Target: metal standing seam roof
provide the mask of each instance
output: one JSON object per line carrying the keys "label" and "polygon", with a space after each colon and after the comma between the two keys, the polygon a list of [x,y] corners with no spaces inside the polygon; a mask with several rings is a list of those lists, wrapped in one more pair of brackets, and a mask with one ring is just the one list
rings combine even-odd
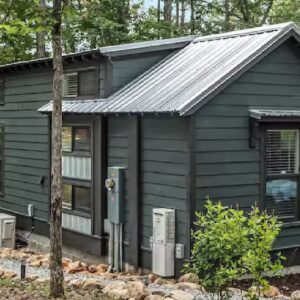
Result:
{"label": "metal standing seam roof", "polygon": [[300,110],[269,110],[263,109],[265,110],[254,109],[250,109],[252,110],[249,110],[250,117],[254,118],[255,119],[260,120],[266,117],[300,117]]}
{"label": "metal standing seam roof", "polygon": [[[300,39],[300,29],[292,22],[258,28],[196,38],[184,48],[160,62],[155,66],[106,99],[83,101],[79,102],[75,101],[63,102],[63,112],[82,113],[177,113],[181,115],[190,115],[196,108],[205,103],[208,97],[232,79],[237,74],[242,71],[256,59],[259,58],[271,48],[290,34],[293,34],[296,38]],[[53,109],[51,102],[39,109],[40,112],[49,112]]]}

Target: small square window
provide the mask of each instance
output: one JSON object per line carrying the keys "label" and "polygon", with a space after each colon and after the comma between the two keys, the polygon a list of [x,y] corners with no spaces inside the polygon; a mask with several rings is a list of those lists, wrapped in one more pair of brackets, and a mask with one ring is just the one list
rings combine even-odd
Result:
{"label": "small square window", "polygon": [[87,127],[75,127],[74,130],[74,151],[85,151],[87,152],[91,150],[91,145],[90,147],[91,142],[90,133],[90,129]]}
{"label": "small square window", "polygon": [[75,210],[89,213],[91,209],[91,189],[86,187],[73,186],[74,192],[74,208]]}

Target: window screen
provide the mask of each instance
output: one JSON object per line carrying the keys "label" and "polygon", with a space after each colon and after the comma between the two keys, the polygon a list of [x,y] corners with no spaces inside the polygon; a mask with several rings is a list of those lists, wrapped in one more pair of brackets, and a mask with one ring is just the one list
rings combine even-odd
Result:
{"label": "window screen", "polygon": [[79,73],[79,96],[88,96],[92,97],[97,95],[97,81],[96,70],[90,70],[88,71],[83,71]]}
{"label": "window screen", "polygon": [[90,137],[90,128],[88,127],[75,127],[73,128],[74,132],[74,150],[77,151],[90,151],[90,146],[91,142]]}
{"label": "window screen", "polygon": [[75,210],[89,213],[91,208],[91,189],[86,187],[74,186],[73,185],[74,191],[74,200]]}
{"label": "window screen", "polygon": [[296,219],[296,204],[298,192],[298,178],[297,176],[299,168],[299,130],[267,130],[266,135],[266,174],[267,178],[266,183],[266,207],[269,213],[275,213],[280,219]]}
{"label": "window screen", "polygon": [[63,96],[66,97],[77,97],[78,95],[78,73],[76,72],[74,73],[72,73],[64,74],[63,89]]}
{"label": "window screen", "polygon": [[63,184],[63,207],[66,208],[71,209],[72,205],[72,185],[67,184]]}
{"label": "window screen", "polygon": [[65,152],[71,152],[72,150],[72,127],[63,127],[62,130],[62,151]]}

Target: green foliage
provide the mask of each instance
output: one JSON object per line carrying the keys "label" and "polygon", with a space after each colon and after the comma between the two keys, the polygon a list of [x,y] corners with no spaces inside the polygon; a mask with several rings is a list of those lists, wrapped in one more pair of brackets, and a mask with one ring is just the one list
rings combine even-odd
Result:
{"label": "green foliage", "polygon": [[263,278],[263,273],[267,271],[276,272],[283,268],[281,263],[283,258],[279,253],[276,261],[272,263],[270,253],[274,241],[279,234],[281,225],[275,216],[268,215],[266,212],[260,212],[257,207],[253,207],[251,213],[246,213],[241,210],[225,207],[220,203],[215,204],[208,200],[205,206],[206,212],[197,212],[196,230],[192,232],[192,236],[194,243],[190,262],[186,264],[185,271],[191,272],[197,274],[201,280],[201,284],[209,291],[220,293],[222,294],[231,283],[246,274],[252,276],[256,285],[266,289],[268,282]]}

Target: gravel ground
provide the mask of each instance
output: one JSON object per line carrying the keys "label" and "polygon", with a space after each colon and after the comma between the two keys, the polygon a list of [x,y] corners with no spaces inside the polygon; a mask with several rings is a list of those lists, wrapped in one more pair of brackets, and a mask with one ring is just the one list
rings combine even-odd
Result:
{"label": "gravel ground", "polygon": [[[95,275],[82,273],[68,274],[64,274],[66,280],[72,280],[79,279],[83,280],[91,277],[96,278],[100,280],[106,284],[122,280],[114,279],[110,279],[104,276],[97,276]],[[0,268],[20,274],[21,261],[16,260],[12,260],[0,258]],[[36,275],[42,278],[49,278],[49,271],[47,268],[39,267],[34,267],[26,266],[26,276],[31,275]],[[209,293],[193,290],[185,290],[193,295],[195,300],[213,300],[218,299],[216,296]],[[170,293],[177,288],[168,285],[164,285],[150,284],[146,287],[151,291],[160,291],[165,294]],[[243,299],[242,294],[237,294],[232,296],[231,300],[239,300]],[[44,298],[30,298],[22,297],[20,299],[46,299]],[[6,299],[2,297],[0,292],[0,299]],[[18,299],[17,297],[10,299]],[[67,298],[70,299],[76,299],[74,298]],[[94,298],[97,299],[103,299],[101,298]],[[77,299],[82,299],[81,297]]]}

